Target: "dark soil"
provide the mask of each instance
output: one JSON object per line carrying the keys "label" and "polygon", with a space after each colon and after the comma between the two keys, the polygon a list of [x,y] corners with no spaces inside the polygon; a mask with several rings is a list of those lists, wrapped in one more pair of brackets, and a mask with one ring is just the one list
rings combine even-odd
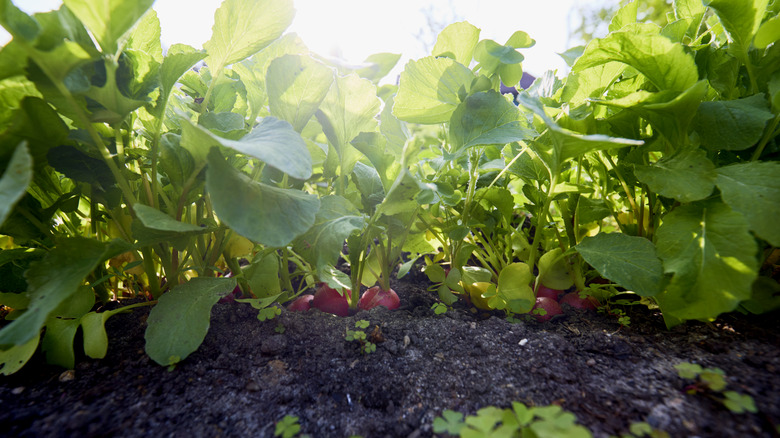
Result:
{"label": "dark soil", "polygon": [[[0,435],[19,437],[273,437],[274,424],[288,414],[299,417],[302,431],[316,437],[383,437],[432,436],[432,421],[447,408],[471,415],[484,406],[508,407],[514,400],[536,406],[556,404],[571,412],[598,437],[627,433],[630,423],[644,421],[674,437],[774,437],[780,418],[780,334],[776,315],[758,318],[731,314],[712,324],[689,323],[667,332],[660,316],[638,306],[626,308],[632,324],[621,328],[614,316],[566,308],[567,314],[546,323],[510,323],[498,315],[478,315],[464,306],[436,316],[430,308],[434,300],[423,284],[405,282],[395,285],[403,306],[395,311],[379,308],[343,319],[316,311],[295,314],[285,310],[275,320],[260,322],[251,306],[234,303],[217,304],[213,309],[210,330],[201,348],[171,370],[153,363],[144,353],[145,308],[108,319],[109,351],[105,360],[80,359],[74,373],[44,365],[39,355],[18,374],[0,378]],[[673,366],[681,362],[694,362],[703,366],[721,368],[727,375],[728,389],[752,396],[760,413],[734,414],[712,397],[702,394],[687,395],[683,389],[692,382],[679,378]],[[359,319],[368,320],[384,340],[373,354],[361,355],[357,343],[345,341],[345,333]]]}

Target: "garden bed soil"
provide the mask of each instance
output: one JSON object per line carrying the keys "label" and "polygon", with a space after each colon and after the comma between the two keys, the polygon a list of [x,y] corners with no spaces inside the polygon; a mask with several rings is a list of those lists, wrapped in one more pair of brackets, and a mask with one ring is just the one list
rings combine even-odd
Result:
{"label": "garden bed soil", "polygon": [[[287,415],[298,416],[302,431],[314,437],[432,437],[432,422],[447,408],[469,415],[486,406],[508,407],[514,401],[537,406],[556,404],[569,411],[598,438],[628,432],[630,423],[644,421],[674,437],[774,437],[780,420],[780,335],[776,314],[760,317],[727,314],[713,324],[691,322],[666,331],[661,316],[638,305],[627,308],[631,326],[621,327],[614,316],[566,308],[567,314],[546,323],[510,323],[497,314],[482,314],[461,305],[441,316],[430,310],[434,300],[424,281],[395,283],[403,306],[393,312],[381,307],[342,319],[316,310],[300,314],[285,310],[274,320],[258,322],[257,311],[242,303],[221,303],[213,307],[210,330],[201,348],[171,369],[157,365],[144,353],[144,333],[148,307],[114,316],[106,323],[110,339],[108,354],[102,361],[81,357],[74,371],[44,365],[40,352],[20,373],[0,378],[0,435],[19,437],[273,437],[275,423]],[[684,388],[692,382],[679,378],[673,366],[684,361],[724,370],[729,389],[752,396],[760,413],[734,414],[710,396],[685,394]],[[357,343],[345,341],[345,332],[362,318],[383,338],[373,354],[361,355]]]}

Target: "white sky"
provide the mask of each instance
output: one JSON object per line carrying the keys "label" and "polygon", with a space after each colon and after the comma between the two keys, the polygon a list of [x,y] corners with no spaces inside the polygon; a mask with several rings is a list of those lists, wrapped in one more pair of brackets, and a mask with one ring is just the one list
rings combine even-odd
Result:
{"label": "white sky", "polygon": [[[427,24],[425,10],[430,11],[427,15],[440,24],[444,24],[465,19],[482,30],[480,37],[492,39],[502,45],[516,30],[523,30],[538,42],[534,48],[521,50],[525,57],[524,70],[536,76],[549,69],[557,69],[561,77],[568,69],[556,52],[564,52],[569,46],[568,37],[571,26],[576,24],[576,4],[582,5],[585,1],[603,3],[603,0],[473,0],[295,0],[296,16],[289,30],[298,33],[311,50],[322,55],[340,54],[348,63],[359,63],[372,53],[385,52],[402,53],[402,58],[394,73],[398,73],[407,60],[420,58],[429,54],[418,36],[421,32],[433,41],[432,32]],[[157,0],[153,6],[161,20],[163,46],[183,42],[199,49],[210,38],[214,13],[222,0]],[[11,0],[19,7],[29,13],[51,10],[59,7],[62,0]],[[0,27],[0,44],[5,44],[10,37]]]}

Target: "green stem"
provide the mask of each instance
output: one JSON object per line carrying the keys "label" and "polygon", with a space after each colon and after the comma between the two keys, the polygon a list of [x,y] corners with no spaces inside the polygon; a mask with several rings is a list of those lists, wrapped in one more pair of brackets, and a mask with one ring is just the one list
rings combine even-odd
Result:
{"label": "green stem", "polygon": [[769,140],[775,136],[775,132],[780,122],[780,114],[774,118],[765,131],[754,153],[751,158],[751,161],[757,161],[760,157]]}
{"label": "green stem", "polygon": [[533,240],[529,252],[528,264],[532,271],[535,265],[538,251],[539,236],[543,234],[543,230],[547,215],[551,206],[554,189],[557,184],[558,174],[556,173],[551,173],[550,183],[544,203],[536,222],[536,227]]}
{"label": "green stem", "polygon": [[637,212],[638,210],[636,202],[633,195],[630,190],[625,180],[620,172],[614,162],[608,154],[602,154],[607,160],[610,164],[616,175],[621,185],[625,192],[633,212]]}

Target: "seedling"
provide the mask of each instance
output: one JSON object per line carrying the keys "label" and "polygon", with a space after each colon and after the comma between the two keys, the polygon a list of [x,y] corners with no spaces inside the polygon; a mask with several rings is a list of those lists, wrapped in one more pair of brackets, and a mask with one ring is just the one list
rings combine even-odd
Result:
{"label": "seedling", "polygon": [[651,426],[645,422],[635,422],[630,425],[628,433],[621,434],[619,438],[641,438],[645,437],[650,438],[670,438],[670,436],[667,432],[656,429]]}
{"label": "seedling", "polygon": [[720,368],[703,368],[697,364],[684,362],[674,366],[679,376],[684,379],[695,380],[694,384],[690,384],[685,387],[685,392],[690,395],[701,394],[710,398],[722,404],[731,411],[738,414],[746,412],[757,413],[758,411],[754,401],[751,396],[740,394],[734,391],[724,391],[727,385],[725,378],[725,373]]}
{"label": "seedling", "polygon": [[380,335],[378,325],[375,330],[371,335],[367,335],[365,331],[362,330],[368,328],[370,324],[368,320],[360,320],[355,322],[355,327],[360,330],[347,330],[345,338],[348,341],[355,341],[359,343],[361,354],[368,354],[373,353],[376,349],[376,343],[371,341],[378,341],[378,336],[382,336]]}
{"label": "seedling", "polygon": [[554,438],[558,437],[573,438],[588,438],[593,435],[584,427],[576,424],[576,417],[558,406],[529,407],[519,402],[513,402],[511,408],[502,409],[491,406],[480,409],[476,415],[464,417],[461,413],[449,410],[443,411],[442,416],[433,420],[433,432],[466,438],[511,437],[533,436],[537,438]]}
{"label": "seedling", "polygon": [[[275,424],[274,437],[287,438],[294,438],[299,436],[301,429],[299,422],[299,418],[296,416],[287,415]],[[310,436],[305,434],[300,436],[300,438],[306,438]]]}

